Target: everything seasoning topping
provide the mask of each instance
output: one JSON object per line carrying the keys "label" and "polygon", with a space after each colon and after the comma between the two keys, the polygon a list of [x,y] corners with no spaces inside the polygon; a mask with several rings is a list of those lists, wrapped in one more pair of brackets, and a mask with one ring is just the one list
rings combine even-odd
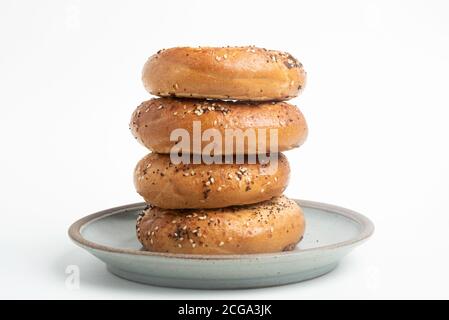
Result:
{"label": "everything seasoning topping", "polygon": [[284,65],[288,67],[287,68],[291,69],[291,68],[295,67],[295,63],[294,60],[288,59],[284,61]]}
{"label": "everything seasoning topping", "polygon": [[201,105],[197,105],[194,111],[194,112],[197,116],[201,116],[204,112],[203,107],[202,109]]}
{"label": "everything seasoning topping", "polygon": [[264,53],[266,57],[266,63],[276,63],[280,61],[289,69],[294,68],[302,68],[302,64],[296,59],[288,53],[286,52],[277,51],[273,50],[268,50],[264,48],[258,48],[254,46],[250,46],[248,47],[244,47],[246,48],[246,52],[253,53]]}
{"label": "everything seasoning topping", "polygon": [[294,57],[287,53],[283,53],[282,55],[284,59],[283,63],[288,69],[295,68],[302,68],[302,64],[296,59]]}
{"label": "everything seasoning topping", "polygon": [[210,186],[210,185],[215,183],[215,180],[211,175],[205,183],[205,186]]}
{"label": "everything seasoning topping", "polygon": [[[202,232],[200,226],[193,227],[189,227],[189,225],[185,220],[195,219],[198,221],[207,221],[209,226],[214,222],[215,226],[220,223],[219,219],[212,218],[208,219],[208,214],[200,210],[200,214],[193,212],[189,209],[186,210],[175,215],[176,217],[171,221],[176,221],[176,224],[172,230],[172,232],[168,234],[168,237],[174,240],[174,246],[180,248],[184,246],[189,245],[193,248],[200,246],[207,247],[208,245],[203,243],[203,239],[207,238],[206,234]],[[157,229],[152,229],[154,230],[148,233],[151,237]],[[188,212],[188,214],[184,214]]]}
{"label": "everything seasoning topping", "polygon": [[227,115],[230,111],[231,110],[227,108],[222,105],[218,104],[220,103],[214,102],[205,101],[200,103],[196,103],[193,105],[194,107],[193,113],[199,116],[207,112],[216,111],[221,112],[225,115]]}
{"label": "everything seasoning topping", "polygon": [[235,173],[235,177],[237,181],[244,181],[246,184],[245,188],[245,192],[247,192],[251,190],[251,184],[254,184],[254,180],[253,182],[250,173],[246,167],[242,167],[242,165]]}

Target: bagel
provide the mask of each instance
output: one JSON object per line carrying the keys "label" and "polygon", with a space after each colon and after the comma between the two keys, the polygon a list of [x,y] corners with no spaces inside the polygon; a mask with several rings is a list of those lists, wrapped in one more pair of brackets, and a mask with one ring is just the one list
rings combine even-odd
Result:
{"label": "bagel", "polygon": [[[299,146],[307,139],[308,129],[306,121],[300,110],[295,106],[285,102],[267,102],[263,103],[233,102],[187,99],[165,98],[159,98],[143,102],[133,113],[130,123],[131,132],[138,141],[152,151],[159,153],[170,153],[178,140],[171,141],[170,136],[175,130],[181,128],[187,130],[190,137],[194,137],[193,121],[199,121],[201,125],[201,134],[207,130],[213,128],[219,131],[221,137],[225,137],[228,129],[241,130],[253,130],[256,139],[244,139],[243,150],[237,150],[235,142],[232,150],[226,150],[224,140],[221,147],[213,150],[218,154],[252,153],[251,149],[259,153],[285,151]],[[211,141],[201,141],[201,152]],[[277,139],[272,139],[270,135],[274,129],[277,133]],[[277,146],[271,144],[276,142]],[[190,145],[193,143],[191,138]]]}
{"label": "bagel", "polygon": [[173,209],[194,208],[217,208],[255,203],[267,200],[282,194],[288,183],[290,168],[286,157],[282,153],[277,154],[277,160],[273,158],[269,163],[263,165],[259,162],[252,164],[224,164],[213,163],[187,164],[180,163],[176,165],[172,163],[169,155],[150,153],[137,163],[134,173],[134,183],[137,191],[147,203],[163,208]]}
{"label": "bagel", "polygon": [[150,206],[138,216],[136,226],[137,237],[146,250],[157,252],[210,255],[215,254],[238,254],[267,253],[292,250],[301,239],[304,233],[305,225],[304,215],[301,209],[294,201],[282,196],[254,205],[204,210],[169,210]]}
{"label": "bagel", "polygon": [[191,48],[187,47],[179,47],[163,50],[150,57],[145,64],[142,73],[142,81],[147,91],[154,95],[163,96],[172,96],[188,98],[202,98],[263,101],[274,100],[287,100],[297,96],[304,87],[306,80],[306,74],[301,63],[288,53],[247,46],[248,47],[224,47],[220,48],[208,47]]}

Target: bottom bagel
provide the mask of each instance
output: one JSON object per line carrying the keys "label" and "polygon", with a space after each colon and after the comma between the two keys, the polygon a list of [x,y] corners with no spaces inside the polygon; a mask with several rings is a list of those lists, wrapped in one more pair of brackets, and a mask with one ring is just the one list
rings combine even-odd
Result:
{"label": "bottom bagel", "polygon": [[216,254],[243,254],[276,252],[292,250],[301,239],[304,233],[305,225],[304,215],[301,209],[293,200],[281,196],[270,200],[256,204],[216,209],[166,209],[150,206],[139,215],[136,227],[138,239],[146,250],[156,252],[211,255]]}

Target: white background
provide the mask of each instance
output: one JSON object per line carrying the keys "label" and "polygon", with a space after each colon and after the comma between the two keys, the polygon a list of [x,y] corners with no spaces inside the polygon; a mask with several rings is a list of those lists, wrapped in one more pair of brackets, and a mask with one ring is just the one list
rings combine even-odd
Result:
{"label": "white background", "polygon": [[[0,298],[296,298],[449,298],[449,125],[449,6],[447,1],[168,1],[2,1],[0,5],[0,116],[1,161],[0,170]],[[238,291],[200,291],[159,288],[127,282],[108,273],[103,264],[69,241],[66,231],[71,223],[84,215],[110,207],[141,201],[132,184],[132,171],[135,164],[146,152],[131,136],[127,127],[131,113],[140,102],[149,98],[140,81],[140,71],[147,57],[159,49],[183,45],[249,45],[288,51],[302,61],[308,73],[308,84],[303,95],[293,101],[305,113],[311,133],[305,146],[287,153],[293,170],[287,196],[331,203],[359,211],[372,219],[377,227],[374,237],[347,256],[336,271],[316,280],[274,288]],[[68,290],[65,285],[65,267],[74,264],[82,270],[80,290]]]}

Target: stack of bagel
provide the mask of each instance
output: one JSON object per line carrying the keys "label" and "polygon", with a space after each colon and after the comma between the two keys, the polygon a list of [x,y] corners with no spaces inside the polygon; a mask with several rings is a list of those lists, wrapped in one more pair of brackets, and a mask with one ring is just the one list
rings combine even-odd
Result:
{"label": "stack of bagel", "polygon": [[[299,108],[284,101],[297,96],[305,86],[306,74],[301,64],[288,53],[251,47],[196,48],[180,47],[160,51],[150,57],[143,68],[142,79],[147,92],[159,97],[144,102],[134,111],[130,125],[134,137],[151,151],[136,166],[134,176],[135,188],[149,206],[138,216],[136,227],[138,239],[146,250],[157,252],[196,254],[242,254],[274,252],[292,250],[303,237],[305,226],[304,215],[296,202],[282,195],[287,186],[290,172],[288,160],[281,152],[300,146],[307,138],[307,124]],[[188,161],[173,161],[178,152],[179,140],[173,139],[173,133],[180,129],[191,137],[195,137],[195,122],[200,124],[201,132],[213,129],[225,136],[228,129],[245,131],[249,129],[275,131],[277,136],[276,141],[257,133],[254,140],[246,139],[243,148],[226,148],[221,144],[215,145],[212,156],[228,160],[209,163],[192,161],[197,154],[193,151],[187,156]],[[249,162],[249,155],[263,155],[276,162],[274,166],[259,160]],[[208,141],[194,138],[191,145],[196,144],[201,153],[206,152]],[[235,160],[242,154],[243,163]]]}

